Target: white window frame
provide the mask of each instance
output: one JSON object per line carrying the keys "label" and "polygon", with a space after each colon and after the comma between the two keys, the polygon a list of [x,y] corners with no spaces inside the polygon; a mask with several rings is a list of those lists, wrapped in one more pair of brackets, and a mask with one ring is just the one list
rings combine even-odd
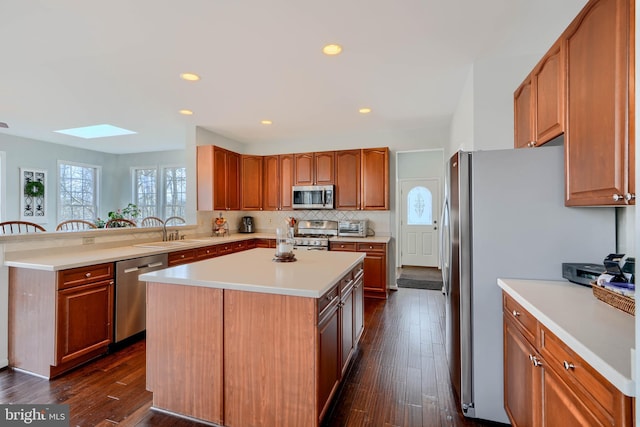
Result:
{"label": "white window frame", "polygon": [[[102,166],[84,163],[62,160],[57,160],[56,177],[57,175],[56,184],[57,188],[56,192],[57,202],[57,213],[56,211],[57,222],[59,223],[63,220],[61,215],[62,209],[60,186],[60,182],[61,178],[60,173],[60,165],[67,165],[80,167],[91,168],[95,170],[95,181],[94,192],[95,190],[94,199],[95,201],[96,217],[100,211],[101,192],[100,194],[102,171]],[[87,220],[94,221],[98,217]]]}
{"label": "white window frame", "polygon": [[159,194],[159,169],[157,165],[151,166],[135,166],[130,168],[131,186],[131,198],[133,203],[140,207],[137,189],[138,185],[137,180],[137,170],[155,170],[156,174],[156,183],[155,187],[156,195],[156,200],[155,213],[152,215],[142,214],[141,219],[147,216],[151,216],[162,217],[158,214],[160,206],[162,206],[161,198],[161,194]]}
{"label": "white window frame", "polygon": [[[185,169],[185,180],[186,178],[186,166],[177,164],[175,165],[163,165],[160,169],[161,176],[160,183],[161,209],[162,215],[166,215],[165,214],[167,207],[166,194],[165,190],[166,186],[166,169],[174,169],[181,168]],[[184,209],[186,215],[186,210],[187,202],[186,204],[187,191],[186,180],[185,183],[185,202]]]}
{"label": "white window frame", "polygon": [[[136,171],[146,169],[156,169],[156,214],[154,215],[166,221],[165,215],[166,205],[165,182],[165,173],[167,169],[184,168],[186,172],[186,166],[181,164],[169,164],[167,165],[143,166],[134,166],[130,168],[131,186],[131,191],[133,203],[137,205],[138,204],[137,195],[137,184],[136,180],[137,176]],[[185,187],[185,198],[187,194],[187,191]],[[187,205],[185,200],[185,212]]]}

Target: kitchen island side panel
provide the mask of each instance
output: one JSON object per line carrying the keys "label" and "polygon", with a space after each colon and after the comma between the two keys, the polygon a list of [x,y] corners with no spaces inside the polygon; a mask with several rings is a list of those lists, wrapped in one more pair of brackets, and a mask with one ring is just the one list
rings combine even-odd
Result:
{"label": "kitchen island side panel", "polygon": [[229,290],[224,290],[224,331],[225,425],[231,427],[256,425],[275,426],[317,426],[318,415],[316,406],[316,354],[317,326],[316,299],[301,297]]}
{"label": "kitchen island side panel", "polygon": [[223,425],[223,369],[222,365],[223,329],[223,289],[165,284],[149,282],[147,286],[147,389],[153,392],[153,407]]}

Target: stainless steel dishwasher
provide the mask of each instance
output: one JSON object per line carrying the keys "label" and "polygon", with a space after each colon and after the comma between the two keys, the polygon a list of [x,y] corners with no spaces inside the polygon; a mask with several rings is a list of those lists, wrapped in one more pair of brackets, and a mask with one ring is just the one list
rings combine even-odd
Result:
{"label": "stainless steel dishwasher", "polygon": [[168,268],[168,258],[166,254],[155,255],[137,258],[116,262],[115,308],[115,337],[114,342],[119,342],[145,330],[146,326],[146,282],[137,280],[139,275],[148,272]]}

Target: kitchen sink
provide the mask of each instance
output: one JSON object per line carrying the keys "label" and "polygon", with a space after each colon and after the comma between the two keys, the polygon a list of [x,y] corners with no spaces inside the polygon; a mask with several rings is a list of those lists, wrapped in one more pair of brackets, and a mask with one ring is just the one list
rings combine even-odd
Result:
{"label": "kitchen sink", "polygon": [[171,241],[167,241],[153,242],[137,244],[132,245],[136,247],[149,248],[167,248],[178,247],[188,245],[192,243],[192,241],[184,240],[175,240]]}

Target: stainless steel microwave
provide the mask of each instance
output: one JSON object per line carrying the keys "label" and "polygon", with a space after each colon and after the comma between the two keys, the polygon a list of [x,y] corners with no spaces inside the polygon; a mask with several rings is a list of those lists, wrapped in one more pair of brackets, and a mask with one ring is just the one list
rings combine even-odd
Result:
{"label": "stainless steel microwave", "polygon": [[310,186],[292,186],[292,197],[293,209],[334,209],[334,194],[335,190],[333,185],[314,185]]}

